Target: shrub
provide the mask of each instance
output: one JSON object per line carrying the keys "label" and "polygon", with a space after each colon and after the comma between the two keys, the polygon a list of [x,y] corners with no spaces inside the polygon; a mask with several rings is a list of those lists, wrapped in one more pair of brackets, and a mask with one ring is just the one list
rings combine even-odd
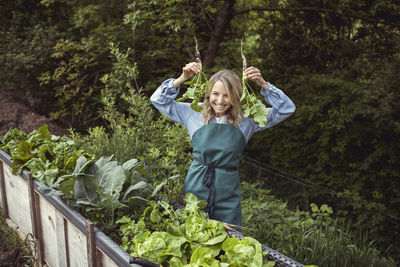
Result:
{"label": "shrub", "polygon": [[369,240],[368,233],[361,233],[357,236],[352,233],[350,229],[350,223],[343,220],[335,219],[331,218],[332,211],[326,204],[319,207],[315,204],[311,204],[311,211],[307,212],[298,210],[294,211],[289,210],[284,202],[277,200],[274,196],[270,195],[270,191],[258,188],[256,184],[242,183],[243,198],[242,202],[243,208],[243,220],[245,228],[244,232],[254,237],[262,243],[300,262],[307,264],[315,264],[321,266],[396,266],[392,259],[384,257],[384,253],[376,249],[374,242]]}

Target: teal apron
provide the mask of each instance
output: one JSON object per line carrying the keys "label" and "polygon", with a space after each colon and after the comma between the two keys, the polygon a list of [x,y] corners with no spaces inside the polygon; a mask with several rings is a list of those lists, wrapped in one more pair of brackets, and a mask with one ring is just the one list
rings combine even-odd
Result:
{"label": "teal apron", "polygon": [[206,209],[209,214],[209,218],[240,226],[242,221],[241,198],[241,192],[238,168],[238,164],[246,144],[245,139],[240,129],[231,124],[225,124],[209,123],[196,131],[192,138],[193,151],[194,159],[189,169],[182,192],[184,194],[190,192],[197,196],[197,198],[208,202]]}

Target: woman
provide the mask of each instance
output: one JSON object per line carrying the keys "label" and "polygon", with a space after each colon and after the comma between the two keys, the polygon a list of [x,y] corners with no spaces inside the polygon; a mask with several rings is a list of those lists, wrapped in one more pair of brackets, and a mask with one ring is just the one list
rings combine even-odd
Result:
{"label": "woman", "polygon": [[240,226],[242,219],[240,183],[238,169],[238,164],[246,144],[249,140],[253,133],[266,129],[282,121],[291,115],[295,110],[294,104],[283,92],[264,80],[259,70],[254,67],[248,67],[243,74],[262,88],[261,93],[264,97],[266,102],[272,106],[266,115],[268,121],[265,127],[259,127],[252,119],[243,117],[240,101],[242,93],[241,79],[234,73],[228,70],[223,70],[216,73],[210,78],[211,90],[205,93],[202,113],[192,110],[189,103],[176,102],[174,98],[178,95],[180,85],[201,71],[199,63],[193,62],[183,67],[182,75],[177,79],[168,79],[157,89],[151,97],[152,104],[162,113],[171,119],[184,125],[187,129],[192,142],[194,159],[189,169],[182,192],[184,194],[190,192],[196,195],[198,199],[206,200],[208,204],[206,208],[210,218]]}

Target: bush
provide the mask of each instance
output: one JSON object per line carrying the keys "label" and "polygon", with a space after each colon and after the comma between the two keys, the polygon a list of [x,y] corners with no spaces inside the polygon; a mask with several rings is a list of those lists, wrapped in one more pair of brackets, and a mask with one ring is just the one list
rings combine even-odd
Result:
{"label": "bush", "polygon": [[[149,98],[141,94],[135,82],[136,71],[135,65],[128,60],[129,52],[121,53],[117,47],[112,45],[111,48],[114,61],[112,72],[104,75],[101,79],[105,85],[102,95],[102,102],[104,106],[101,116],[106,125],[90,128],[87,135],[73,134],[75,140],[81,145],[83,149],[98,156],[105,155],[113,155],[118,162],[124,162],[129,159],[136,158],[148,163],[151,167],[155,180],[160,181],[167,177],[175,175],[180,175],[180,184],[182,185],[189,164],[192,158],[190,139],[185,129],[180,125],[169,121],[164,117],[158,117],[151,105]],[[175,189],[171,189],[176,195],[180,193],[180,186],[176,185]]]}
{"label": "bush", "polygon": [[284,202],[278,200],[270,194],[269,190],[257,188],[257,184],[251,184],[244,182],[242,186],[243,198],[242,202],[243,210],[243,223],[245,227],[244,232],[255,238],[265,245],[274,249],[300,262],[307,264],[315,264],[319,266],[394,266],[395,264],[392,259],[384,257],[382,252],[375,248],[374,242],[370,241],[367,233],[360,233],[358,237],[351,232],[350,228],[351,224],[343,220],[335,220],[331,218],[332,209],[325,205],[319,207],[315,204],[311,204],[311,212],[306,212],[297,210],[293,211],[289,210]]}

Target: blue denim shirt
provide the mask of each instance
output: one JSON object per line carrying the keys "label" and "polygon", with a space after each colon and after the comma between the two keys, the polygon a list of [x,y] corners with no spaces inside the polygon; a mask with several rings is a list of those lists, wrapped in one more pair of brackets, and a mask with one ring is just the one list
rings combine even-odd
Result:
{"label": "blue denim shirt", "polygon": [[[175,88],[173,83],[174,79],[171,78],[163,82],[159,88],[154,92],[150,99],[153,105],[163,114],[169,118],[183,125],[187,128],[190,138],[192,138],[193,134],[200,128],[205,125],[201,112],[197,112],[191,109],[190,103],[178,102],[174,100],[178,94],[180,88]],[[268,87],[265,89],[261,89],[261,94],[265,100],[272,108],[268,108],[267,123],[265,127],[261,127],[250,118],[244,118],[240,123],[239,129],[241,130],[247,143],[252,135],[256,132],[269,128],[288,118],[296,110],[294,103],[279,89],[270,83],[268,83]],[[210,123],[216,123],[215,117],[210,120]]]}

